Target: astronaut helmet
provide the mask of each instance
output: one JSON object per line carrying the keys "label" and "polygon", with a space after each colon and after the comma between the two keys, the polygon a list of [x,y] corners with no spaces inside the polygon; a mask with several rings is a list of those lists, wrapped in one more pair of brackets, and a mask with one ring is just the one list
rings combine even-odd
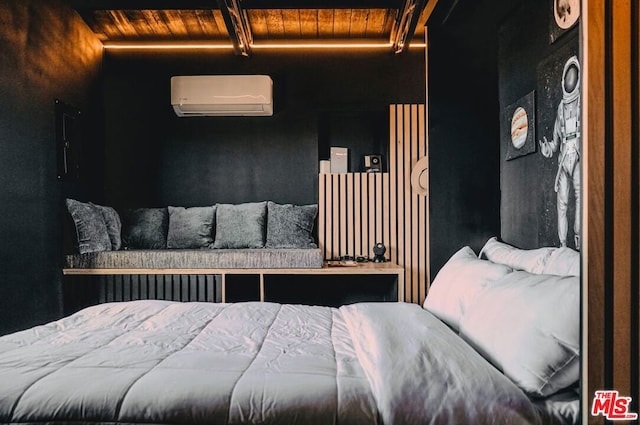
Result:
{"label": "astronaut helmet", "polygon": [[564,66],[562,80],[563,98],[566,100],[571,100],[579,96],[580,90],[580,64],[577,57],[575,55],[568,59]]}

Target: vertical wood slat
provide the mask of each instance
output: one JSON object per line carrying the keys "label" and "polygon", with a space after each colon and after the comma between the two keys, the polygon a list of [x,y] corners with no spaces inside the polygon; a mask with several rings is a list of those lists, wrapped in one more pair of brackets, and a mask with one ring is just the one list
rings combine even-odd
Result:
{"label": "vertical wood slat", "polygon": [[390,142],[389,155],[389,180],[390,188],[389,192],[390,202],[390,249],[391,253],[390,258],[393,263],[399,264],[398,257],[398,248],[397,205],[398,200],[397,193],[397,174],[391,170],[396,170],[397,166],[396,119],[396,108],[393,104],[389,109],[390,133],[389,138]]}
{"label": "vertical wood slat", "polygon": [[387,258],[405,268],[405,301],[422,304],[426,295],[428,284],[428,198],[412,192],[410,182],[412,168],[418,160],[427,154],[425,105],[391,105],[389,109],[390,128],[389,171],[384,173],[326,174],[319,175],[319,243],[326,260],[346,256],[373,256],[372,246],[377,242],[382,242],[387,248]]}

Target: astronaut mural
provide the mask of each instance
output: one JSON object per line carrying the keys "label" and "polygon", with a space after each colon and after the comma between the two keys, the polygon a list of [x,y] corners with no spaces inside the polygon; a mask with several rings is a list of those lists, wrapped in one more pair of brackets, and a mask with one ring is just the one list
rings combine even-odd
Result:
{"label": "astronaut mural", "polygon": [[[550,94],[557,90],[562,95],[548,97],[559,97],[547,113],[548,116],[553,109],[553,117],[543,131],[539,131],[539,143],[540,151],[543,157],[550,160],[556,159],[553,180],[546,183],[551,183],[555,197],[555,206],[557,217],[557,238],[554,244],[580,249],[581,212],[581,169],[580,165],[581,151],[581,72],[579,58],[573,54],[563,58],[560,78],[548,75],[542,80],[550,86],[546,88]],[[560,72],[559,66],[551,66],[543,72]],[[554,83],[558,85],[556,89],[552,87]]]}

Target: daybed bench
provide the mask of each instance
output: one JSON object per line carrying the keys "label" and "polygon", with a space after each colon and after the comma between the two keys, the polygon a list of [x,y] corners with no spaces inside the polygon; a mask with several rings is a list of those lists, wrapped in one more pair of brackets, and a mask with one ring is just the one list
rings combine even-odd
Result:
{"label": "daybed bench", "polygon": [[160,275],[164,276],[205,275],[221,276],[221,300],[225,302],[226,274],[254,274],[260,276],[260,299],[264,298],[263,274],[281,270],[320,270],[323,266],[323,257],[314,240],[313,231],[318,205],[283,205],[272,202],[233,204],[218,204],[210,206],[186,208],[182,207],[140,208],[118,212],[111,207],[67,199],[66,205],[72,219],[75,232],[73,252],[65,256],[63,270],[64,275]]}

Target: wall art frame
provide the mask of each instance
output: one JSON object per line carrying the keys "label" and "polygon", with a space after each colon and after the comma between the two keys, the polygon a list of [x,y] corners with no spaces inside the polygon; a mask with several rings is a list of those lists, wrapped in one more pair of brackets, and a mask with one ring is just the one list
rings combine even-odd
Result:
{"label": "wall art frame", "polygon": [[536,91],[532,90],[520,98],[503,109],[501,115],[501,141],[506,147],[506,161],[510,160],[536,152]]}

